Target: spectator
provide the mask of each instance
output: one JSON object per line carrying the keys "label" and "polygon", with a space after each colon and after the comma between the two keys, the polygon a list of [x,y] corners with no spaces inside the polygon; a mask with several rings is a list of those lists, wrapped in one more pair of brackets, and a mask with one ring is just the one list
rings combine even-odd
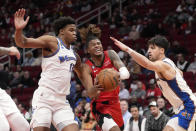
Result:
{"label": "spectator", "polygon": [[173,112],[172,114],[173,110],[172,107],[168,110],[166,107],[166,102],[164,98],[163,97],[159,97],[157,100],[157,105],[160,111],[161,111],[165,114],[170,117],[173,116]]}
{"label": "spectator", "polygon": [[147,117],[145,128],[145,131],[162,131],[167,123],[169,119],[169,117],[164,114],[164,113],[160,111],[158,107],[156,102],[154,101],[153,101],[149,104],[150,112],[151,110],[151,115]]}
{"label": "spectator", "polygon": [[23,62],[22,66],[31,66],[32,64],[35,60],[35,58],[33,56],[32,52],[29,52],[25,54],[25,58]]}
{"label": "spectator", "polygon": [[138,98],[145,99],[146,93],[146,91],[142,89],[143,87],[143,83],[141,81],[137,81],[137,89],[132,91],[130,95],[130,97],[136,96],[137,98],[138,100]]}
{"label": "spectator", "polygon": [[120,104],[121,110],[123,116],[124,126],[125,127],[128,120],[132,115],[131,114],[128,110],[128,101],[126,100],[120,100]]}
{"label": "spectator", "polygon": [[185,60],[184,55],[182,53],[178,53],[180,54],[177,54],[177,64],[176,64],[178,68],[184,72],[186,72],[188,67],[190,63],[189,62]]}
{"label": "spectator", "polygon": [[13,78],[10,82],[10,87],[14,88],[18,87],[18,86],[21,82],[21,78],[19,74],[19,72],[15,72],[14,71]]}
{"label": "spectator", "polygon": [[192,72],[195,74],[196,72],[196,52],[194,55],[194,61],[191,63],[190,64],[187,70],[187,71]]}
{"label": "spectator", "polygon": [[85,115],[82,121],[82,125],[81,130],[86,131],[91,130],[95,130],[96,128],[97,123],[93,117],[91,112],[90,111],[86,111]]}
{"label": "spectator", "polygon": [[33,80],[30,76],[30,72],[29,71],[25,71],[24,74],[21,79],[21,85],[22,83],[21,87],[22,86],[25,88],[34,86],[35,84]]}
{"label": "spectator", "polygon": [[131,27],[131,31],[129,33],[128,39],[136,41],[134,40],[136,40],[140,38],[140,31],[139,33],[136,29],[136,25],[134,25]]}
{"label": "spectator", "polygon": [[144,116],[139,115],[139,110],[138,106],[134,105],[132,105],[130,109],[130,111],[132,115],[132,117],[130,117],[127,121],[124,131],[144,131],[145,127],[146,118],[142,117]]}
{"label": "spectator", "polygon": [[39,49],[37,51],[37,55],[39,56],[36,57],[31,65],[32,66],[40,66],[42,61],[42,51],[43,50]]}
{"label": "spectator", "polygon": [[129,91],[125,88],[125,84],[122,80],[120,83],[120,90],[119,95],[119,99],[129,99],[130,95],[129,96]]}
{"label": "spectator", "polygon": [[153,96],[157,98],[158,97],[162,95],[161,91],[156,85],[155,79],[153,78],[149,80],[149,88],[147,90],[146,97],[149,98],[147,97],[152,97]]}

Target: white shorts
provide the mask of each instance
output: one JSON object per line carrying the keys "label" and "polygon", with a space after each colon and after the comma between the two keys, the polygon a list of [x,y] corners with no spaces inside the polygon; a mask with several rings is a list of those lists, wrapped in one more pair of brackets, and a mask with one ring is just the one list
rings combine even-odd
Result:
{"label": "white shorts", "polygon": [[[175,117],[171,119],[167,122],[166,127],[167,125],[173,128],[174,130],[175,131],[186,131],[185,129],[180,126],[179,127],[178,121],[178,117]],[[189,123],[189,127],[187,131],[191,131],[195,131],[195,120],[191,120],[190,125]]]}
{"label": "white shorts", "polygon": [[76,123],[77,125],[77,121],[74,120],[74,114],[68,102],[67,100],[66,102],[66,95],[60,96],[52,92],[47,89],[37,89],[34,93],[32,103],[33,112],[33,116],[31,122],[31,128],[33,128],[41,126],[50,128],[51,122],[53,123],[56,128],[58,124],[62,123],[66,126],[70,124]]}
{"label": "white shorts", "polygon": [[17,107],[13,100],[11,98],[4,90],[0,89],[0,109],[5,116],[7,116],[13,113],[20,112]]}
{"label": "white shorts", "polygon": [[102,130],[105,131],[109,131],[112,127],[117,126],[118,126],[115,121],[111,118],[104,117],[103,120]]}

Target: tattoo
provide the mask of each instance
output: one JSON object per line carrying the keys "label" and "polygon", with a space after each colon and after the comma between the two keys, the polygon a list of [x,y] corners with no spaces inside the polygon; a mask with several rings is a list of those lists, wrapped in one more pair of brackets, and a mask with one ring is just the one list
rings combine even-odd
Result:
{"label": "tattoo", "polygon": [[80,56],[76,53],[76,60],[77,58],[76,65],[75,64],[74,69],[78,71],[79,70],[81,69],[81,64],[82,64]]}
{"label": "tattoo", "polygon": [[114,66],[118,69],[122,68],[120,67],[125,67],[124,63],[122,62],[117,53],[113,50],[108,50],[108,54]]}
{"label": "tattoo", "polygon": [[9,48],[4,47],[0,47],[0,55],[8,55],[10,51]]}

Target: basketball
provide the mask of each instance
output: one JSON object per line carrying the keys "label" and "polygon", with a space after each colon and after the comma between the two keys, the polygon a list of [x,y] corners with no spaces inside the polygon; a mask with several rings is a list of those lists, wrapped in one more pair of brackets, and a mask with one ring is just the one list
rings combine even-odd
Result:
{"label": "basketball", "polygon": [[119,84],[119,79],[120,79],[119,75],[117,71],[111,68],[107,68],[105,69],[100,71],[98,75],[97,76],[98,84],[102,85],[104,89],[103,91],[111,91],[115,89],[116,89],[116,88]]}

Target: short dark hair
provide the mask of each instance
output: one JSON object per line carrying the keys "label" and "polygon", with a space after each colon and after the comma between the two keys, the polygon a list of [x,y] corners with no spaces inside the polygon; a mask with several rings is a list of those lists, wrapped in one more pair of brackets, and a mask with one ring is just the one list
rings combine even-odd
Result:
{"label": "short dark hair", "polygon": [[130,111],[131,109],[132,108],[137,108],[139,112],[139,107],[136,105],[134,104],[130,106]]}
{"label": "short dark hair", "polygon": [[159,35],[157,35],[153,37],[149,40],[148,41],[148,46],[152,44],[162,48],[164,48],[165,52],[165,54],[170,46],[170,44],[166,37]]}
{"label": "short dark hair", "polygon": [[65,17],[61,17],[54,21],[53,26],[55,33],[57,36],[59,34],[59,30],[70,24],[76,24],[75,20],[71,17],[69,16]]}

